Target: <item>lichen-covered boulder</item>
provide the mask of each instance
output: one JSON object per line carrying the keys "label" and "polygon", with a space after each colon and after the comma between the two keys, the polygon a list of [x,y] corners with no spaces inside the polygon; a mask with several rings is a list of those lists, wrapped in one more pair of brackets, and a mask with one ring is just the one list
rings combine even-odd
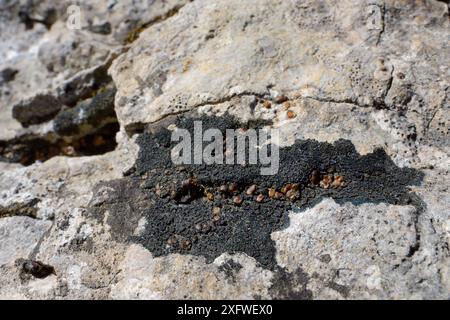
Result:
{"label": "lichen-covered boulder", "polygon": [[[450,23],[448,2],[435,0],[320,1],[232,0],[79,1],[75,9],[70,1],[0,1],[0,298],[22,299],[448,299],[450,295],[450,202],[449,198],[450,140]],[[202,122],[201,134],[211,128],[224,137],[228,128],[243,136],[250,132],[278,132],[279,166],[275,175],[261,176],[262,164],[179,164],[172,162],[173,133],[186,132],[195,137],[196,124]],[[80,18],[78,26],[68,22]],[[226,138],[222,147],[228,153]]]}

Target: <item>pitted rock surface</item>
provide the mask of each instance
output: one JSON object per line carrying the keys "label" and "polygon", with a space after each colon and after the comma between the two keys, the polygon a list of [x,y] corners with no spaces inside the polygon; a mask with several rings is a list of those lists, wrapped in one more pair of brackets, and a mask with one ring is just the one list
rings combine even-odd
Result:
{"label": "pitted rock surface", "polygon": [[[448,299],[450,295],[450,207],[449,196],[450,25],[448,1],[370,0],[306,0],[172,0],[76,1],[81,13],[80,28],[75,31],[68,22],[73,18],[72,1],[24,0],[0,0],[0,298],[29,299]],[[259,165],[194,165],[174,166],[170,160],[171,134],[175,127],[190,129],[199,118],[207,129],[253,128],[280,129],[280,169],[278,175],[261,177]]]}

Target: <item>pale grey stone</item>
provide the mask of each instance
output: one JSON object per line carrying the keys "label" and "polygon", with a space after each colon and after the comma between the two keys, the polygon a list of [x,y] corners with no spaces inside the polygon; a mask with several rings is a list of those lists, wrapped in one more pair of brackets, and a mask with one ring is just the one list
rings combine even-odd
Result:
{"label": "pale grey stone", "polygon": [[[79,1],[83,15],[80,31],[67,29],[67,9],[72,1],[0,1],[0,70],[17,70],[0,76],[0,142],[28,135],[47,138],[53,135],[52,117],[61,109],[68,108],[94,93],[94,88],[111,80],[117,89],[115,108],[120,126],[116,150],[102,155],[73,158],[59,156],[27,167],[0,162],[0,206],[28,203],[30,199],[38,199],[37,218],[13,217],[0,218],[0,299],[226,299],[283,298],[291,295],[319,299],[450,299],[450,207],[449,192],[450,146],[449,142],[450,106],[450,25],[448,5],[442,1],[379,0],[375,1],[178,0]],[[333,199],[324,199],[314,207],[289,213],[289,224],[271,235],[275,244],[278,269],[266,271],[254,258],[241,253],[224,253],[210,264],[202,257],[175,254],[157,257],[140,245],[114,242],[107,211],[100,217],[89,216],[87,208],[105,203],[115,190],[105,187],[93,193],[99,183],[123,178],[133,166],[139,151],[135,134],[146,125],[177,115],[197,111],[201,114],[220,116],[228,112],[242,120],[266,119],[282,131],[281,146],[289,146],[297,139],[313,139],[325,142],[349,139],[361,155],[382,147],[397,166],[414,168],[424,173],[423,184],[411,188],[423,201],[424,209],[386,204],[337,204]],[[20,258],[33,258],[54,266],[57,274],[46,279],[23,281],[14,262]],[[273,100],[285,94],[295,118],[289,118],[285,105],[273,103],[270,109],[263,108],[259,100]],[[18,19],[19,11],[25,9],[33,20],[48,20],[48,25],[35,21],[30,29]],[[41,105],[26,102],[40,101],[43,94],[59,102],[34,110]],[[140,219],[133,231],[137,237],[143,232],[147,221]],[[51,8],[57,13],[54,22],[48,13]],[[13,118],[14,105],[22,113]],[[131,206],[123,210],[124,215],[130,214]],[[103,81],[95,82],[99,72]]]}
{"label": "pale grey stone", "polygon": [[37,220],[26,217],[12,217],[10,218],[6,218],[0,219],[0,237],[2,240],[0,243],[0,266],[11,265],[18,259],[23,258],[27,259],[33,252],[33,251],[39,243],[42,238],[51,226],[51,222]]}

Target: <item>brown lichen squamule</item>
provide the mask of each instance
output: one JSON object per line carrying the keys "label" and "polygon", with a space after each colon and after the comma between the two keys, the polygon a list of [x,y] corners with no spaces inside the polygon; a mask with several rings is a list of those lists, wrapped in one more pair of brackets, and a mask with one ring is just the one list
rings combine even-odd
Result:
{"label": "brown lichen squamule", "polygon": [[[272,200],[282,200],[297,201],[301,196],[301,189],[307,187],[297,183],[289,183],[280,188],[272,187],[264,191],[255,184],[241,187],[237,184],[233,182],[227,184],[223,184],[217,187],[209,187],[200,185],[196,179],[191,178],[181,182],[181,187],[176,190],[172,190],[169,192],[162,192],[161,186],[157,184],[154,191],[158,197],[163,198],[170,194],[170,198],[180,203],[187,203],[200,197],[205,197],[209,202],[213,202],[216,198],[225,200],[230,197],[235,205],[240,206],[244,200],[243,195],[251,196],[255,202],[261,203],[267,197]],[[315,169],[311,174],[310,179],[310,187],[320,187],[324,189],[345,187],[344,176],[336,174],[322,174]],[[220,211],[220,207],[215,209]]]}

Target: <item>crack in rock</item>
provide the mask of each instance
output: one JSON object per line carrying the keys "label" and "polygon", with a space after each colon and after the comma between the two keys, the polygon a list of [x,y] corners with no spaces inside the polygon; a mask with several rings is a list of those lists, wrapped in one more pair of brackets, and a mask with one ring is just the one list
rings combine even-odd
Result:
{"label": "crack in rock", "polygon": [[[88,156],[102,154],[115,150],[116,144],[115,136],[120,128],[114,108],[114,101],[116,90],[114,86],[110,84],[95,93],[92,98],[81,101],[72,108],[61,110],[55,110],[56,114],[52,115],[53,122],[52,130],[45,134],[26,134],[7,141],[0,141],[0,161],[18,163],[27,166],[39,161],[45,161],[53,157],[61,155],[73,157],[78,156]],[[34,121],[36,114],[32,112],[28,121]]]}
{"label": "crack in rock", "polygon": [[[139,37],[139,35],[147,29],[159,23],[163,22],[172,17],[178,14],[178,12],[187,4],[179,4],[181,5],[177,5],[166,13],[156,17],[150,21],[135,29],[130,32],[125,39],[124,44],[129,45],[136,41]],[[195,0],[190,0],[191,3]]]}
{"label": "crack in rock", "polygon": [[35,198],[30,201],[25,203],[15,203],[11,205],[5,207],[5,206],[0,205],[0,218],[12,217],[17,216],[24,216],[29,217],[35,219],[37,216],[37,212],[38,210],[36,206],[40,201],[40,200]]}

